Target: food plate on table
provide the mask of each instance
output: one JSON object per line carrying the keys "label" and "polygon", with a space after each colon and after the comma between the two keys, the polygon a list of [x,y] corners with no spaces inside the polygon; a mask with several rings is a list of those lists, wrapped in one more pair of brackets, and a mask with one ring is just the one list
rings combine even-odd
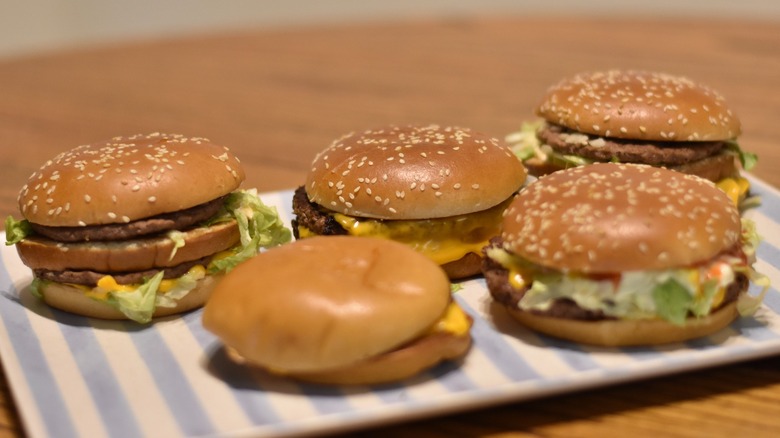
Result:
{"label": "food plate on table", "polygon": [[[474,319],[472,349],[461,363],[444,363],[410,380],[383,386],[334,387],[300,383],[241,367],[230,361],[220,342],[201,326],[201,309],[144,326],[128,321],[103,321],[70,314],[47,307],[30,294],[31,271],[21,263],[13,246],[0,248],[0,356],[26,432],[33,437],[56,436],[276,436],[343,431],[495,405],[769,356],[780,352],[780,191],[750,176],[753,191],[764,199],[761,206],[748,212],[764,239],[759,248],[756,269],[771,278],[773,285],[766,296],[762,308],[752,317],[742,318],[712,336],[683,343],[643,348],[601,348],[584,346],[537,335],[510,321],[504,311],[491,304],[483,278],[464,281],[454,294],[457,301]],[[264,203],[276,206],[286,223],[290,223],[292,190],[261,194]],[[750,294],[757,294],[761,289],[753,284]]]}

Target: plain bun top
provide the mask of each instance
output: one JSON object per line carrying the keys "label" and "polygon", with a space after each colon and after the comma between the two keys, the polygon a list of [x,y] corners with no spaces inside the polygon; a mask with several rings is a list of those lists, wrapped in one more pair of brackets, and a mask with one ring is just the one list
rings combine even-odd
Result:
{"label": "plain bun top", "polygon": [[155,133],[113,138],[109,140],[76,147],[57,156],[31,175],[19,194],[18,201],[21,213],[30,222],[50,226],[80,226],[127,222],[195,206],[227,194],[237,189],[245,178],[243,169],[238,159],[225,147],[215,144],[204,138],[190,138],[180,135]]}
{"label": "plain bun top", "polygon": [[607,71],[582,73],[563,80],[550,88],[537,109],[537,114],[550,122],[579,132],[606,137],[660,141],[704,141],[727,140],[735,138],[742,132],[740,122],[723,97],[715,91],[684,77],[655,72],[611,70]]}
{"label": "plain bun top", "polygon": [[504,143],[482,133],[463,128],[429,125],[425,126],[393,126],[346,135],[338,139],[314,158],[306,183],[306,191],[311,201],[334,211],[354,216],[384,219],[428,219],[471,213],[492,207],[505,200],[521,187],[526,177],[526,170]]}
{"label": "plain bun top", "polygon": [[539,179],[521,192],[506,211],[503,236],[506,249],[537,264],[564,271],[591,273],[612,273],[636,270],[659,270],[687,266],[708,260],[735,245],[742,234],[739,211],[724,193],[707,180],[665,169],[643,165],[601,163],[555,172]]}
{"label": "plain bun top", "polygon": [[203,316],[204,326],[251,363],[279,372],[309,372],[340,368],[395,349],[425,334],[443,315],[451,300],[449,281],[440,267],[426,257],[403,244],[387,239],[345,236],[319,236],[301,240],[266,251],[238,266],[221,280],[206,306]]}

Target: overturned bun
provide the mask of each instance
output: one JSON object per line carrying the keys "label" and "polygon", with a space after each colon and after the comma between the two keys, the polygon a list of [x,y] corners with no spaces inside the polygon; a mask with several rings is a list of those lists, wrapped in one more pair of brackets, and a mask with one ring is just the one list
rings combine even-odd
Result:
{"label": "overturned bun", "polygon": [[706,316],[698,318],[689,318],[684,325],[675,325],[661,319],[628,320],[624,319],[591,321],[563,318],[523,311],[515,308],[507,308],[509,314],[528,328],[554,337],[591,345],[610,347],[656,345],[680,342],[713,334],[727,326],[739,316],[736,301],[732,301]]}
{"label": "overturned bun", "polygon": [[[44,302],[52,307],[72,313],[93,318],[119,320],[125,320],[129,318],[118,310],[104,302],[95,300],[87,296],[84,292],[84,287],[54,282],[43,282],[38,289]],[[201,307],[207,300],[222,274],[216,275],[209,275],[199,280],[194,289],[182,298],[176,301],[175,307],[156,307],[152,318],[177,314]]]}
{"label": "overturned bun", "polygon": [[436,330],[437,325],[448,313],[452,301],[448,277],[435,263],[405,245],[385,239],[332,236],[309,238],[269,250],[238,266],[221,281],[203,313],[203,325],[249,363],[279,374],[317,381],[339,383],[376,383],[405,378],[440,361],[462,355],[471,341],[467,330],[455,334]]}

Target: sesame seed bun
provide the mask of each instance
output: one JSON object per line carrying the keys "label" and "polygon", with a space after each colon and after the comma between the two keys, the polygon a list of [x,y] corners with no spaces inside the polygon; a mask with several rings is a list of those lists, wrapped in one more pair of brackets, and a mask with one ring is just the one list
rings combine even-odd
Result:
{"label": "sesame seed bun", "polygon": [[535,263],[560,270],[593,273],[607,273],[637,270],[659,270],[692,265],[709,259],[736,244],[742,232],[739,213],[727,196],[710,182],[700,178],[646,165],[598,163],[590,166],[569,169],[544,176],[530,185],[517,196],[505,213],[503,237],[507,249]]}
{"label": "sesame seed bun", "polygon": [[501,240],[492,242],[483,269],[491,296],[506,308],[511,316],[533,330],[572,341],[605,346],[649,345],[682,341],[708,335],[724,327],[737,317],[736,302],[750,285],[745,272],[753,261],[745,254],[740,213],[728,196],[707,180],[666,169],[636,164],[598,163],[559,171],[540,178],[523,190],[506,210]]}
{"label": "sesame seed bun", "polygon": [[584,344],[608,347],[642,346],[667,344],[699,338],[715,333],[726,327],[739,316],[736,301],[729,303],[706,316],[698,318],[689,318],[685,325],[675,325],[661,319],[641,320],[604,320],[596,322],[547,316],[512,308],[508,309],[511,316],[527,327],[538,332]]}
{"label": "sesame seed bun", "polygon": [[497,205],[517,191],[525,180],[526,171],[503,142],[479,132],[463,128],[430,125],[426,126],[395,126],[349,134],[338,139],[314,158],[305,186],[310,200],[328,209],[351,216],[396,220],[401,219],[430,219],[471,213]]}
{"label": "sesame seed bun", "polygon": [[66,245],[50,239],[34,236],[26,238],[16,245],[18,254],[25,265],[32,269],[63,270],[72,270],[87,269],[102,272],[116,272],[141,271],[156,268],[172,267],[187,261],[196,260],[229,249],[238,243],[240,238],[237,224],[234,220],[205,227],[194,228],[183,232],[182,239],[186,244],[174,252],[174,242],[166,236],[157,235],[150,237],[118,242],[79,242]]}
{"label": "sesame seed bun", "polygon": [[216,288],[203,313],[203,324],[248,363],[281,375],[327,383],[354,384],[380,383],[409,377],[440,361],[462,356],[471,344],[468,332],[461,335],[429,332],[444,315],[451,301],[449,280],[438,265],[405,245],[390,240],[344,236],[319,237],[305,239],[266,251],[229,272]]}
{"label": "sesame seed bun", "polygon": [[[520,189],[526,178],[525,168],[505,144],[482,133],[462,127],[416,126],[393,126],[346,135],[334,142],[314,158],[305,185],[297,190],[293,199],[293,228],[296,236],[345,234],[388,238],[409,244],[427,255],[442,266],[451,279],[461,279],[479,274],[482,256],[480,249],[500,231],[501,214],[508,200]],[[336,215],[343,215],[355,221],[348,223]]]}
{"label": "sesame seed bun", "polygon": [[684,77],[655,72],[610,70],[582,73],[563,80],[549,89],[536,110],[538,115],[551,122],[579,132],[614,138],[665,141],[700,141],[727,140],[735,138],[741,133],[741,124],[724,98],[713,89]]}
{"label": "sesame seed bun", "polygon": [[[132,319],[146,324],[152,317],[182,312],[202,305],[213,287],[213,279],[221,273],[207,268],[212,260],[233,256],[242,247],[238,222],[226,211],[228,195],[239,187],[245,176],[239,160],[226,148],[203,138],[190,138],[175,134],[154,134],[114,138],[73,148],[56,156],[31,175],[18,196],[19,209],[27,223],[27,236],[15,243],[22,262],[31,268],[44,301],[57,308],[92,317],[115,319]],[[139,292],[147,281],[156,276],[166,280],[166,291],[175,290],[174,294],[163,297],[162,285],[155,292],[158,299],[151,301]],[[190,290],[191,279],[200,277],[206,275]],[[174,307],[164,307],[175,300]],[[178,280],[191,273],[182,283]]]}
{"label": "sesame seed bun", "polygon": [[238,189],[245,176],[238,159],[225,147],[215,144],[204,138],[192,138],[170,134],[152,134],[120,137],[74,148],[55,157],[31,175],[18,195],[19,208],[24,218],[35,224],[60,227],[123,223],[164,213],[176,211],[207,202]]}

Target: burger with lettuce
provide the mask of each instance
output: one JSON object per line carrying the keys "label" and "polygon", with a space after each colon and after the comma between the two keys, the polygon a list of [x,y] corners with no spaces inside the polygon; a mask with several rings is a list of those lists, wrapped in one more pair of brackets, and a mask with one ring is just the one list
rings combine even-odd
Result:
{"label": "burger with lettuce", "polygon": [[179,313],[202,306],[222,274],[256,254],[260,248],[288,242],[292,235],[278,218],[276,210],[263,204],[254,191],[238,189],[245,177],[240,161],[226,148],[203,138],[190,138],[179,135],[155,133],[116,138],[74,148],[51,159],[29,177],[17,197],[22,220],[8,216],[5,224],[7,245],[15,244],[22,262],[33,270],[32,293],[49,305],[73,313],[102,319],[127,319],[146,324],[155,317]]}
{"label": "burger with lettuce", "polygon": [[740,174],[740,169],[749,170],[756,164],[757,156],[740,148],[738,138],[741,133],[741,123],[736,113],[721,94],[711,88],[685,77],[656,72],[629,70],[609,70],[580,73],[564,79],[549,88],[536,108],[538,120],[525,123],[520,131],[506,136],[508,141],[531,175],[540,176],[562,169],[600,162],[614,162],[648,164],[702,177],[716,183],[734,202],[744,208],[758,203],[758,199],[751,196],[749,181]]}
{"label": "burger with lettuce", "polygon": [[[768,279],[753,269],[758,238],[753,221],[741,217],[736,207],[721,190],[702,178],[644,165],[600,163],[559,171],[542,177],[522,191],[508,208],[504,218],[502,235],[487,247],[483,269],[490,292],[496,303],[507,308],[511,316],[533,330],[564,339],[601,346],[649,345],[677,342],[712,334],[726,326],[741,315],[749,315],[757,309],[768,286]],[[756,295],[746,293],[751,280],[764,288],[764,292]]]}

